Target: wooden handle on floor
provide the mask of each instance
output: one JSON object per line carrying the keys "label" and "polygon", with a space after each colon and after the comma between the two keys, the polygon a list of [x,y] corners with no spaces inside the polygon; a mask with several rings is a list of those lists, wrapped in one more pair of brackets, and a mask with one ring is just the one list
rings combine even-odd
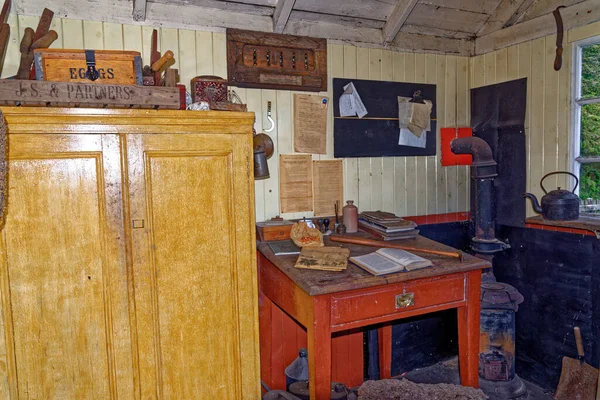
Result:
{"label": "wooden handle on floor", "polygon": [[576,326],[575,328],[574,326],[574,333],[576,344],[578,355],[580,359],[583,359],[585,356],[582,338],[580,328]]}
{"label": "wooden handle on floor", "polygon": [[339,242],[343,243],[356,244],[373,247],[386,248],[391,248],[437,255],[455,258],[463,262],[463,253],[459,251],[457,252],[450,252],[428,249],[414,247],[374,240],[352,237],[334,235],[330,235],[330,240],[334,242]]}

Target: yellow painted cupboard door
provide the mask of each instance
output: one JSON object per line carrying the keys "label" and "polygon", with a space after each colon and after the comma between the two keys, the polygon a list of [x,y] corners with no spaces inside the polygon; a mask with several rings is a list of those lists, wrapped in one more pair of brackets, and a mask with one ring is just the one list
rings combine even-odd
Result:
{"label": "yellow painted cupboard door", "polygon": [[260,397],[257,339],[256,272],[255,267],[252,164],[251,159],[251,134],[138,134],[126,135],[132,242],[141,389],[142,398],[185,399],[256,399]]}
{"label": "yellow painted cupboard door", "polygon": [[[9,170],[7,216],[0,242],[0,285],[2,308],[0,323],[0,397],[18,399],[130,399],[134,397],[133,366],[123,225],[119,136],[106,134],[32,134],[9,134]],[[13,118],[9,129],[17,130],[18,122]]]}

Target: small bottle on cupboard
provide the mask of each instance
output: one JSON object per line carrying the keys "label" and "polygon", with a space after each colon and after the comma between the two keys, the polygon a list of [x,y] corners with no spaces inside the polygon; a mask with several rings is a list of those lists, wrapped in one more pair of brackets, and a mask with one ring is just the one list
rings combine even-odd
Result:
{"label": "small bottle on cupboard", "polygon": [[343,219],[343,223],[346,228],[346,233],[356,233],[358,230],[358,208],[353,205],[353,200],[348,200],[347,205],[343,207],[342,211]]}

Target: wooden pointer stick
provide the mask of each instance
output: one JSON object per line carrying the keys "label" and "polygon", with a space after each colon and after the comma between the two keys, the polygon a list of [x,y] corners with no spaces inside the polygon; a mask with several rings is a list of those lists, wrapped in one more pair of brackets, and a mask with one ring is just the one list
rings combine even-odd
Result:
{"label": "wooden pointer stick", "polygon": [[350,237],[331,235],[330,237],[330,241],[343,243],[356,244],[373,247],[386,248],[391,248],[437,255],[455,258],[462,262],[463,260],[463,253],[459,251],[457,252],[450,252],[428,249],[414,247],[373,240],[354,237]]}

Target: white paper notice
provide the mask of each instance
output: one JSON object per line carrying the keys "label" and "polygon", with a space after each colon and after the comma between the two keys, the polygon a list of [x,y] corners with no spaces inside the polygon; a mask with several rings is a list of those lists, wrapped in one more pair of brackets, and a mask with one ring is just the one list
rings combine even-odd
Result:
{"label": "white paper notice", "polygon": [[410,131],[406,128],[400,128],[399,140],[398,144],[400,145],[413,147],[424,148],[426,147],[427,132],[424,129],[419,137],[415,135]]}
{"label": "white paper notice", "polygon": [[356,115],[360,118],[364,117],[368,112],[361,99],[357,91],[352,82],[343,87],[344,93],[340,97],[340,116],[352,116]]}

